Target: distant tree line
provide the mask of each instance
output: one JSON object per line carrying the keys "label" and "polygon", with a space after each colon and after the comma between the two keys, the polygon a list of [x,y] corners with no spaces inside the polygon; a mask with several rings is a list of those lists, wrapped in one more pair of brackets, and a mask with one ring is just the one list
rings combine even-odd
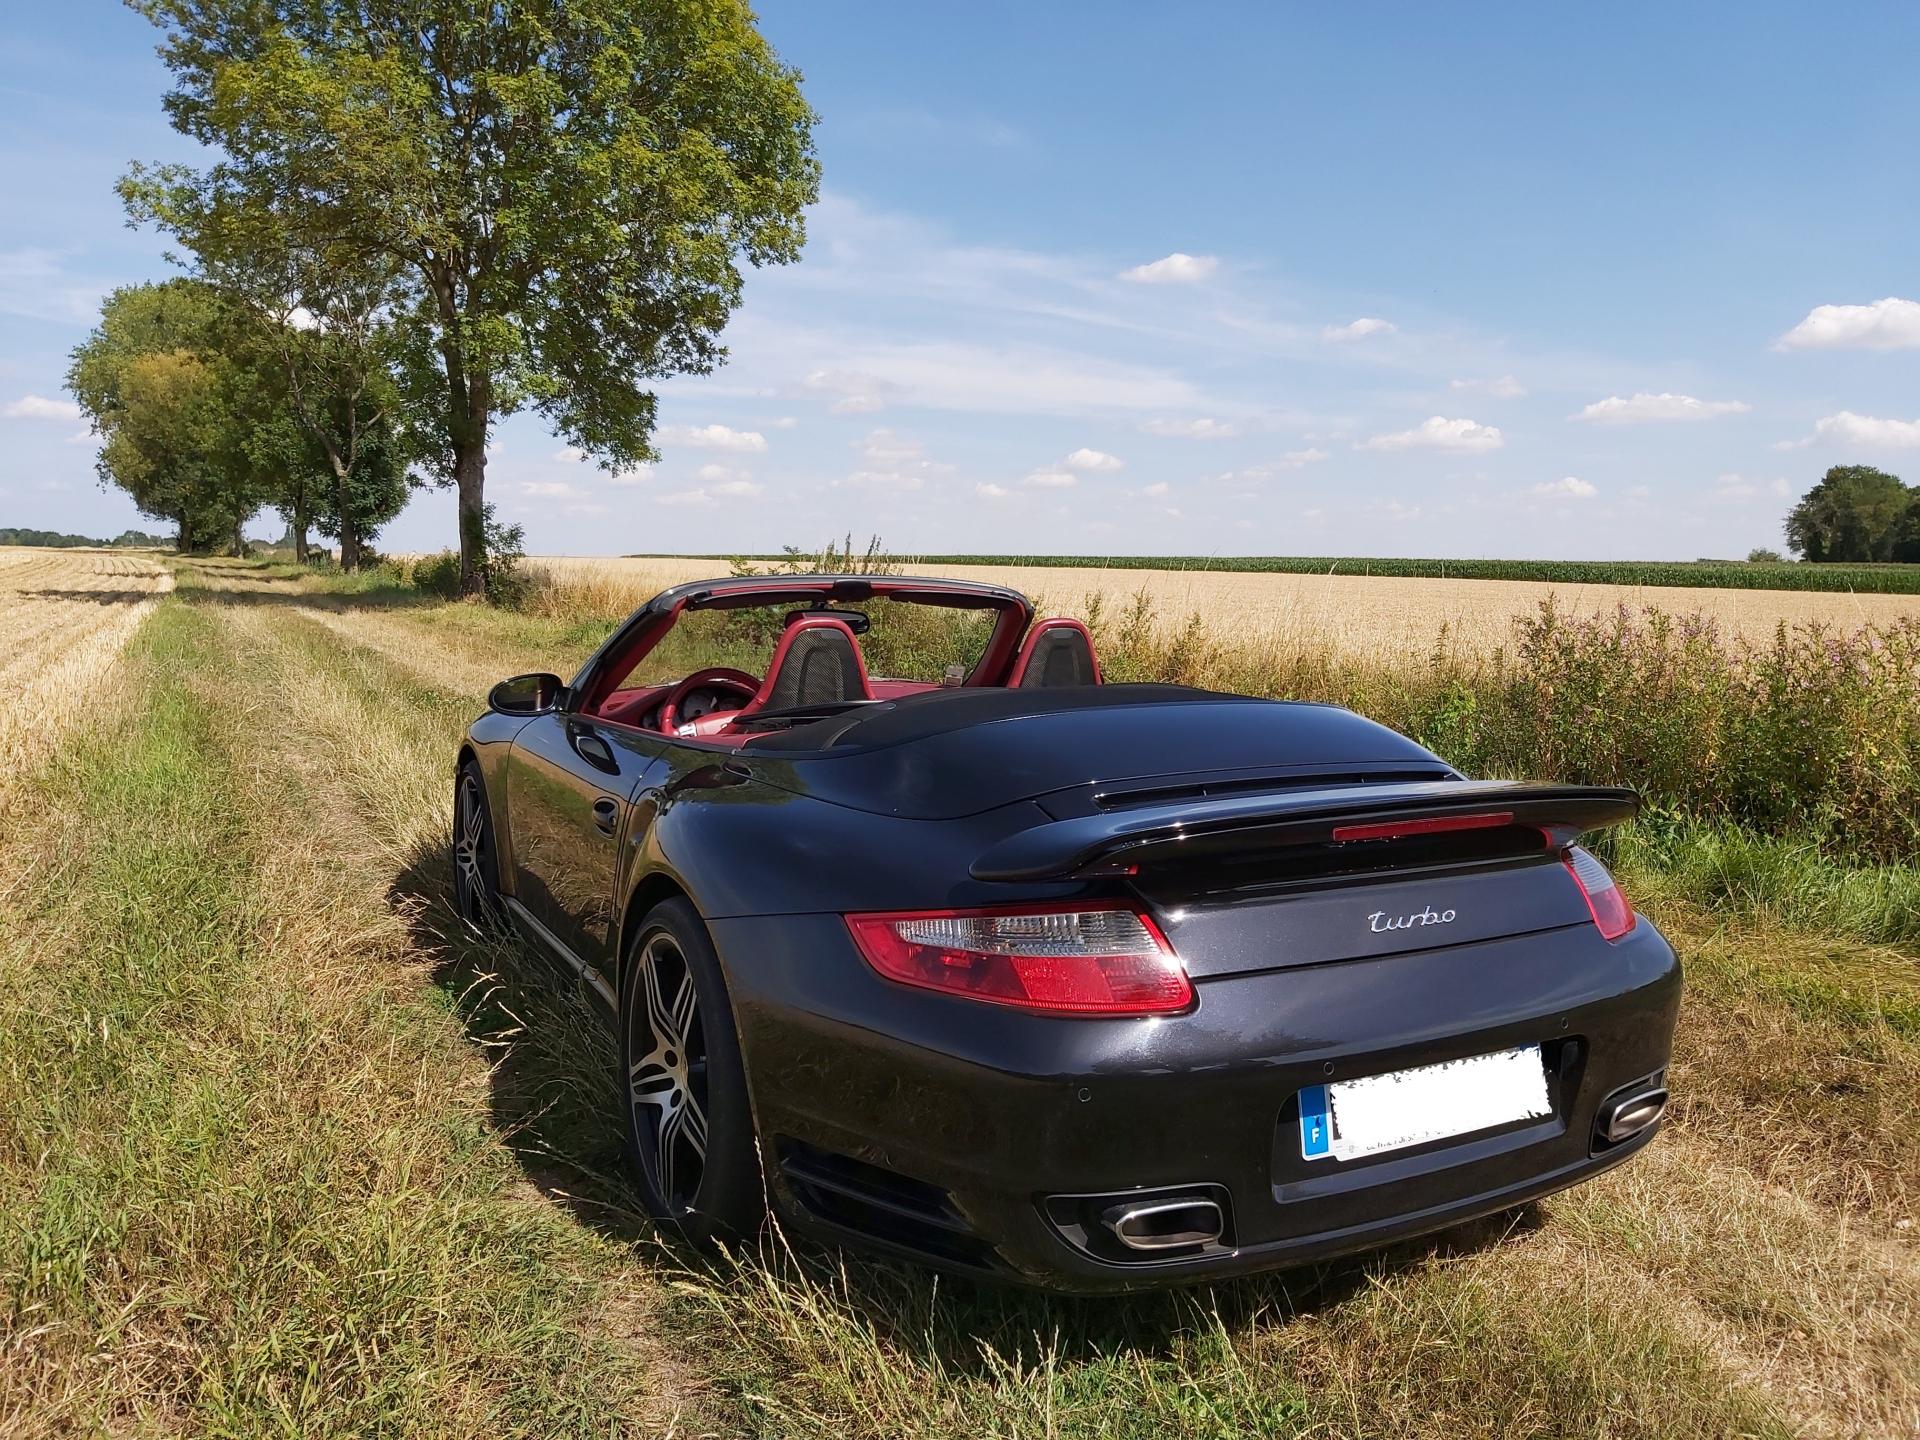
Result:
{"label": "distant tree line", "polygon": [[69,384],[104,440],[98,469],[192,548],[238,544],[242,522],[264,505],[281,510],[302,546],[308,524],[337,540],[348,569],[417,483],[457,486],[461,592],[487,588],[487,444],[496,421],[525,407],[539,411],[567,441],[614,469],[653,459],[654,378],[709,370],[725,356],[717,338],[741,294],[741,267],[797,259],[819,176],[798,75],[771,52],[745,0],[534,0],[503,6],[420,0],[331,7],[300,0],[135,0],[164,33],[160,52],[174,79],[163,105],[174,127],[210,152],[207,165],[134,166],[119,187],[130,216],[173,237],[190,277],[116,292],[74,360]]}
{"label": "distant tree line", "polygon": [[1920,487],[1909,487],[1896,476],[1868,465],[1833,466],[1791,511],[1784,526],[1789,546],[1806,560],[1817,562],[1920,562]]}
{"label": "distant tree line", "polygon": [[48,548],[96,547],[101,548],[161,548],[170,543],[169,538],[132,529],[126,530],[111,539],[99,539],[71,533],[25,528],[0,528],[0,546],[18,546]]}

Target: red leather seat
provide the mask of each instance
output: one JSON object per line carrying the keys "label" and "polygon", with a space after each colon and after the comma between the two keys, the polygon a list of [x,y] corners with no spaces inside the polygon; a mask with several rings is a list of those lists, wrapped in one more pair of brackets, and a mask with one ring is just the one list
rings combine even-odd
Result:
{"label": "red leather seat", "polygon": [[1041,620],[1033,625],[1014,663],[1008,683],[1009,688],[1060,687],[1095,685],[1103,683],[1090,634],[1082,621],[1061,617]]}
{"label": "red leather seat", "polygon": [[738,710],[715,712],[679,729],[681,734],[712,736],[737,721],[763,711],[811,705],[870,700],[874,698],[866,667],[854,633],[845,621],[826,614],[806,614],[786,627],[777,645],[757,694]]}

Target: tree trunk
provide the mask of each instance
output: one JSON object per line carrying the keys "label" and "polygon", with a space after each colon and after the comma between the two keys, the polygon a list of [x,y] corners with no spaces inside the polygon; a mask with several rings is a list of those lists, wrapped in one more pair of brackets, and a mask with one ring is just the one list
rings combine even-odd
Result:
{"label": "tree trunk", "polygon": [[308,532],[309,524],[302,497],[296,504],[291,520],[296,563],[303,565],[308,563],[310,551]]}
{"label": "tree trunk", "polygon": [[247,552],[243,531],[244,520],[237,518],[233,524],[231,539],[231,555],[236,558],[244,558]]}
{"label": "tree trunk", "polygon": [[352,512],[351,495],[351,465],[336,454],[329,454],[335,474],[336,512],[339,524],[340,568],[346,572],[357,572],[362,566],[362,541]]}
{"label": "tree trunk", "polygon": [[455,474],[458,496],[458,523],[460,543],[460,591],[463,596],[483,596],[485,592],[484,500],[485,457],[483,440],[458,446],[455,453]]}

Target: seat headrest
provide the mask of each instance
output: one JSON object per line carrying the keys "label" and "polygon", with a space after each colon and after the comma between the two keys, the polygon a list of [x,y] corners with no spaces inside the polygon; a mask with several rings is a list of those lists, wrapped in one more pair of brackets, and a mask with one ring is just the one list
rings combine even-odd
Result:
{"label": "seat headrest", "polygon": [[1102,684],[1102,679],[1089,632],[1080,621],[1068,618],[1050,618],[1038,622],[1032,627],[1017,658],[1009,683],[1014,688],[1057,688]]}

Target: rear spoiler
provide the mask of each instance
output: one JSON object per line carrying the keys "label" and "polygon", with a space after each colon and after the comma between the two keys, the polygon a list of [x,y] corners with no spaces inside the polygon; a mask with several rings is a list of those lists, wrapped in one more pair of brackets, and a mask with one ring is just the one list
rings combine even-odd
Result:
{"label": "rear spoiler", "polygon": [[1631,789],[1528,782],[1439,780],[1225,797],[1060,820],[1030,828],[988,847],[969,868],[973,878],[983,881],[1035,881],[1127,872],[1143,864],[1276,847],[1382,840],[1439,830],[1514,825],[1539,829],[1552,849],[1564,847],[1585,832],[1626,822],[1639,811],[1639,797]]}

